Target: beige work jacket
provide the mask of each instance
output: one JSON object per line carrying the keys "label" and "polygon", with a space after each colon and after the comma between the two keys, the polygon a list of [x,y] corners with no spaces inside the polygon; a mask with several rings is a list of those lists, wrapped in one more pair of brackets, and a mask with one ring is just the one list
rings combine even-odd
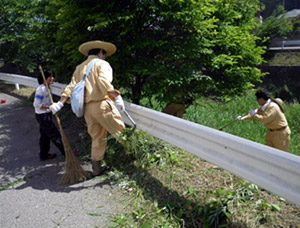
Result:
{"label": "beige work jacket", "polygon": [[90,55],[86,60],[76,67],[72,77],[71,81],[68,85],[62,92],[61,96],[64,96],[70,98],[72,94],[74,88],[76,84],[82,80],[90,63],[93,59],[98,58],[94,63],[93,67],[92,67],[88,76],[85,83],[85,103],[89,103],[95,101],[100,101],[107,98],[109,92],[115,91],[113,85],[111,84],[113,79],[113,73],[112,69],[110,65],[107,61],[100,59],[95,55]]}
{"label": "beige work jacket", "polygon": [[280,109],[280,107],[274,102],[270,102],[270,104],[266,107],[264,111],[261,108],[257,110],[257,114],[253,117],[249,114],[245,116],[245,119],[256,119],[263,123],[268,129],[276,130],[277,129],[288,126],[288,123],[284,114]]}

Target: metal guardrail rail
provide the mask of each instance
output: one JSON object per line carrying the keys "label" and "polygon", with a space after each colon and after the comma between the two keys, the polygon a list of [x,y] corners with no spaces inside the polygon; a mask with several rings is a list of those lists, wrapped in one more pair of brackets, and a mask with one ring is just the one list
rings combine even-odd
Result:
{"label": "metal guardrail rail", "polygon": [[[25,76],[13,74],[4,73],[0,73],[0,80],[11,82],[17,84],[25,85],[26,86],[36,88],[39,86],[37,79],[32,77]],[[65,84],[55,82],[51,85],[51,89],[52,93],[56,95],[60,95],[62,91],[66,86]],[[17,85],[16,87],[18,87]]]}
{"label": "metal guardrail rail", "polygon": [[[138,129],[149,132],[150,134],[187,151],[195,155],[250,181],[269,191],[285,198],[291,202],[300,205],[300,157],[292,154],[288,153],[239,137],[217,130],[159,112],[140,106],[131,103],[125,102],[126,109],[136,122]],[[0,80],[8,81],[34,87],[37,87],[36,79],[17,75],[7,74],[0,73]],[[57,83],[53,84],[54,94],[59,95],[61,90],[67,85]],[[124,121],[130,125],[130,121]]]}
{"label": "metal guardrail rail", "polygon": [[281,40],[277,41],[273,41],[272,40],[271,45],[268,50],[274,51],[281,50],[299,50],[300,48],[300,40]]}

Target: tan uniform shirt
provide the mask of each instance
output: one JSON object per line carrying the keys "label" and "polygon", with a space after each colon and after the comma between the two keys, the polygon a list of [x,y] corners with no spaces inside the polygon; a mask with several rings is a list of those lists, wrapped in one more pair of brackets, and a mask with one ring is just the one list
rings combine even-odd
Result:
{"label": "tan uniform shirt", "polygon": [[112,83],[113,78],[113,74],[112,69],[110,65],[107,61],[100,59],[94,55],[90,55],[86,60],[76,67],[72,77],[71,81],[67,87],[63,90],[61,96],[64,96],[70,98],[72,94],[74,88],[77,83],[82,80],[85,73],[90,63],[93,59],[97,58],[85,82],[85,103],[89,103],[95,101],[100,101],[107,98],[109,92],[114,90]]}
{"label": "tan uniform shirt", "polygon": [[266,107],[264,111],[261,108],[256,111],[257,114],[253,117],[249,114],[245,116],[245,119],[256,119],[263,123],[267,128],[273,130],[280,129],[280,128],[288,126],[288,123],[284,114],[280,109],[280,107],[274,102],[270,102],[270,104]]}

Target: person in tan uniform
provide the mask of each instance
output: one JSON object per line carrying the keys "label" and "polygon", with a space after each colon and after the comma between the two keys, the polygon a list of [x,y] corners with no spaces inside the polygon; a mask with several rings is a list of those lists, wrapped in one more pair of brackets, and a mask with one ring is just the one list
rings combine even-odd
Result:
{"label": "person in tan uniform", "polygon": [[107,137],[107,132],[108,132],[115,137],[125,128],[124,122],[118,110],[125,110],[124,103],[119,91],[114,89],[112,84],[113,74],[111,66],[105,59],[115,53],[116,49],[114,44],[97,40],[84,43],[79,47],[79,52],[86,56],[88,56],[86,60],[77,66],[73,74],[71,81],[68,85],[62,92],[60,101],[52,105],[52,112],[55,113],[63,107],[64,103],[68,101],[72,94],[75,85],[82,80],[91,61],[94,60],[94,63],[86,80],[85,85],[84,117],[88,128],[88,132],[92,139],[91,152],[92,174],[96,176],[101,174],[104,171],[105,167],[102,163],[106,149]]}
{"label": "person in tan uniform", "polygon": [[269,94],[266,90],[258,90],[255,95],[258,103],[261,107],[255,110],[252,108],[246,116],[237,116],[237,120],[251,119],[255,119],[259,121],[265,125],[268,130],[266,136],[266,145],[285,151],[289,151],[290,140],[290,136],[291,132],[286,118],[282,106],[282,101],[280,98],[272,99]]}

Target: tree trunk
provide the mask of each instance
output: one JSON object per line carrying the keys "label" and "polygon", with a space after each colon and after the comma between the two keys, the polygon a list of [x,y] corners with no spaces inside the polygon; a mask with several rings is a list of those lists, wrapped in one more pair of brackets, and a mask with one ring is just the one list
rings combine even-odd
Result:
{"label": "tree trunk", "polygon": [[135,83],[132,84],[132,99],[133,103],[139,105],[140,103],[141,96],[143,84],[142,79],[140,75],[137,75],[135,78]]}

